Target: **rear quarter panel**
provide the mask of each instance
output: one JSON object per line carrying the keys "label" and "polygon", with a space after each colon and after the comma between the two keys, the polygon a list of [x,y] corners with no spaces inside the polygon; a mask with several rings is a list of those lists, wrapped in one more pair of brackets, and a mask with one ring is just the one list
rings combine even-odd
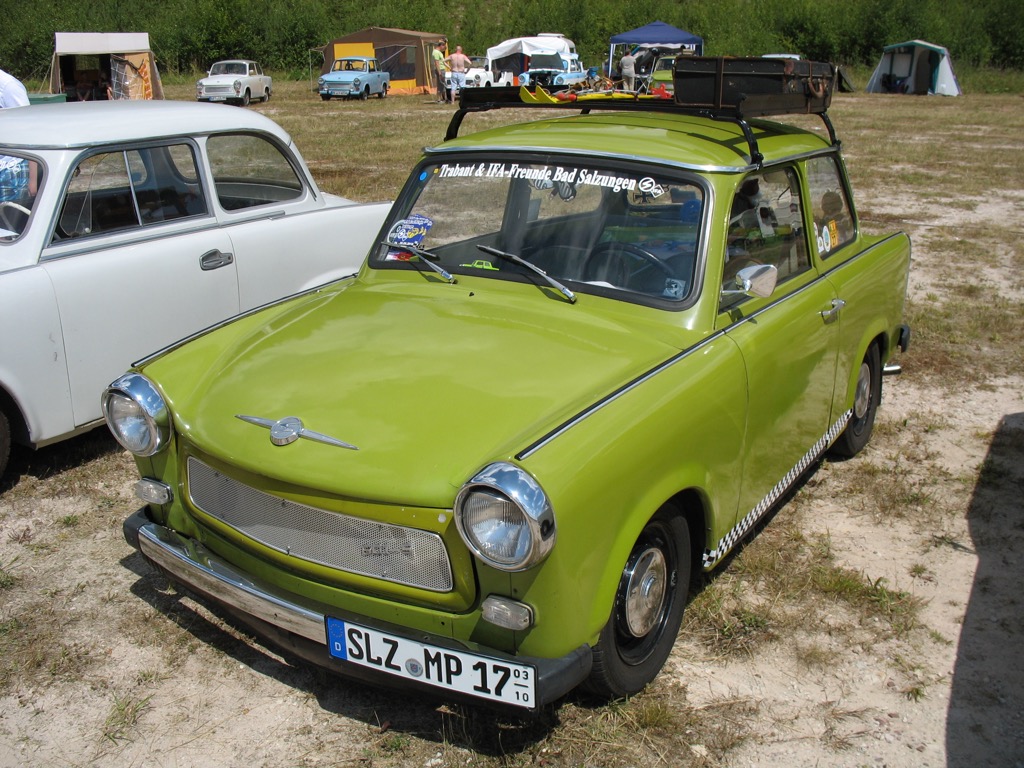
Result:
{"label": "rear quarter panel", "polygon": [[832,413],[836,416],[849,408],[853,401],[859,367],[871,342],[881,336],[884,340],[880,352],[883,365],[889,358],[903,318],[910,265],[911,249],[909,236],[900,232],[887,236],[865,236],[824,262],[825,273],[836,289],[837,297],[846,303],[840,314],[840,336],[836,396]]}

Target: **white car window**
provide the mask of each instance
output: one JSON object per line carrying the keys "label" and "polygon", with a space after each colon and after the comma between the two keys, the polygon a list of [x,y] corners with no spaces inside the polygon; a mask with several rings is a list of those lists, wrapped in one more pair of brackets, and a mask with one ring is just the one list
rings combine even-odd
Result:
{"label": "white car window", "polygon": [[247,134],[212,135],[207,142],[207,151],[213,173],[217,196],[222,208],[229,211],[241,210],[257,206],[279,203],[299,198],[304,194],[304,184],[284,154],[271,142],[261,137]]}
{"label": "white car window", "polygon": [[204,193],[198,179],[194,154],[189,144],[165,145],[97,154],[85,158],[76,168],[66,188],[54,240],[79,237],[143,227],[209,213]]}

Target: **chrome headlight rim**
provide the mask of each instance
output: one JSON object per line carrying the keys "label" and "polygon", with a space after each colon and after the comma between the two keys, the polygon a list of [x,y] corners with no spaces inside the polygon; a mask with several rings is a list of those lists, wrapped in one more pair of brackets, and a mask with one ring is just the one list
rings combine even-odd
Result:
{"label": "chrome headlight rim", "polygon": [[[170,416],[164,399],[151,381],[141,374],[130,373],[122,376],[106,388],[101,397],[101,408],[108,427],[120,445],[132,454],[142,457],[150,457],[160,452],[170,440]],[[142,422],[146,439],[143,444],[128,437],[125,423],[114,414],[115,406],[121,402],[128,404]]]}
{"label": "chrome headlight rim", "polygon": [[[454,508],[456,525],[462,540],[479,560],[496,569],[508,572],[519,572],[527,570],[543,562],[550,553],[554,545],[556,536],[555,516],[548,497],[534,478],[521,468],[508,462],[498,462],[489,465],[479,472],[461,488],[456,498]],[[466,508],[470,499],[478,492],[500,497],[515,508],[521,517],[521,523],[529,538],[524,552],[517,558],[496,559],[481,545],[466,519]]]}

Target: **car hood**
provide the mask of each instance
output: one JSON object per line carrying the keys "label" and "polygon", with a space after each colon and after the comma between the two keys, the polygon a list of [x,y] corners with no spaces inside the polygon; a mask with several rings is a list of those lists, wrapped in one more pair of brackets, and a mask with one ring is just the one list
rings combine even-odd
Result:
{"label": "car hood", "polygon": [[[612,301],[585,296],[575,305],[523,284],[499,284],[492,289],[440,284],[420,281],[373,286],[353,279],[247,317],[197,339],[153,361],[143,370],[160,385],[171,407],[177,431],[199,452],[289,484],[354,498],[429,507],[450,507],[459,487],[486,464],[512,456],[580,412],[678,351],[636,327],[582,305]],[[355,446],[356,451],[306,438],[281,447],[271,444],[269,429],[238,419],[238,415],[273,420],[298,416],[305,428]]]}

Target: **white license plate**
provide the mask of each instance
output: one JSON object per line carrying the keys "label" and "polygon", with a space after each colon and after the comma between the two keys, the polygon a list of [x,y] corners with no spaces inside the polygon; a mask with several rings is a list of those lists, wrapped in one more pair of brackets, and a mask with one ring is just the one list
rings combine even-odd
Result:
{"label": "white license plate", "polygon": [[398,677],[481,698],[527,708],[534,707],[536,670],[532,666],[512,663],[475,654],[452,650],[422,643],[328,617],[327,622],[327,641],[331,656]]}

